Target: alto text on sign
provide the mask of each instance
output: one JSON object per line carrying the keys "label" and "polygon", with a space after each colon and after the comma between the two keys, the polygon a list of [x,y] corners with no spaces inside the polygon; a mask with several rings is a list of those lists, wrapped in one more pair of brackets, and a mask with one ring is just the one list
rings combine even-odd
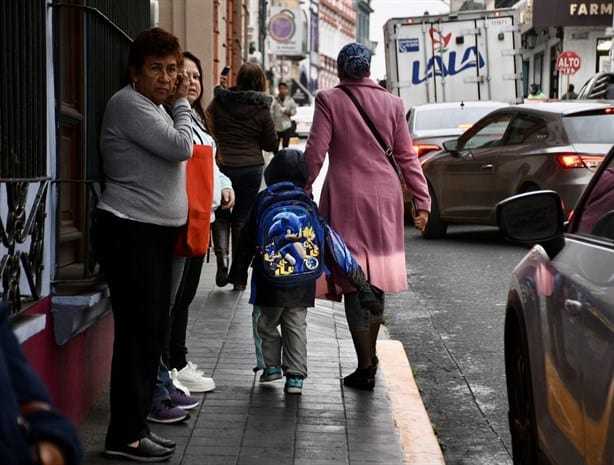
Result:
{"label": "alto text on sign", "polygon": [[557,58],[556,67],[559,72],[564,75],[573,75],[580,69],[581,65],[581,60],[580,56],[576,53],[572,51],[563,51]]}

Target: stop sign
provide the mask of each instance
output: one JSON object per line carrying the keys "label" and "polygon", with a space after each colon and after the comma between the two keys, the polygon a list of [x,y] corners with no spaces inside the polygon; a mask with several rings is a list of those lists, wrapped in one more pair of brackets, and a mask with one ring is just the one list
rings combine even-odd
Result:
{"label": "stop sign", "polygon": [[563,51],[557,58],[556,67],[559,72],[564,75],[573,75],[580,69],[581,65],[581,60],[580,56],[576,53],[572,51]]}

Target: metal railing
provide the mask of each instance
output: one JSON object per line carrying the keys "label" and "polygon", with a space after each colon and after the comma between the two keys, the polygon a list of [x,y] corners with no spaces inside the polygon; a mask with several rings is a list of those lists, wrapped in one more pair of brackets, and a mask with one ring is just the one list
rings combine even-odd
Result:
{"label": "metal railing", "polygon": [[[0,179],[0,183],[6,187],[7,208],[8,212],[5,223],[0,217],[0,240],[6,251],[0,258],[0,275],[2,282],[2,298],[9,306],[12,313],[16,313],[22,308],[22,304],[28,300],[33,301],[40,299],[41,293],[43,262],[43,250],[44,230],[46,214],[46,199],[49,183],[49,178],[24,178],[20,179]],[[30,291],[30,295],[22,295],[20,285],[23,270]],[[28,205],[30,186],[38,185],[32,204]]]}

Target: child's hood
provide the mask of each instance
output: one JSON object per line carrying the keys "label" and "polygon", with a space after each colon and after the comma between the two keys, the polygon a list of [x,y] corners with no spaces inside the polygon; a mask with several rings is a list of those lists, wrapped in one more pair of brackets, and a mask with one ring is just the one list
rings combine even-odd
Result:
{"label": "child's hood", "polygon": [[282,149],[272,159],[265,170],[264,175],[265,181],[268,186],[279,182],[288,181],[293,182],[296,186],[304,187],[307,181],[308,175],[308,169],[305,157],[302,151],[294,149]]}

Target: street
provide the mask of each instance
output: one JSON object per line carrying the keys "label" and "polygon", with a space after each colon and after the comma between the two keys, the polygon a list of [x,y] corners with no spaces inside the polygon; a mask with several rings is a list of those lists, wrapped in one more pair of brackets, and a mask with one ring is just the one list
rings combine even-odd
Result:
{"label": "street", "polygon": [[503,327],[506,294],[512,268],[526,252],[524,248],[506,243],[494,228],[450,226],[447,238],[436,240],[424,240],[412,226],[406,226],[407,273],[411,288],[408,292],[387,296],[388,328],[391,338],[402,340],[426,408],[439,439],[447,465],[506,465],[512,463],[510,435],[507,420],[507,401],[503,349]]}

